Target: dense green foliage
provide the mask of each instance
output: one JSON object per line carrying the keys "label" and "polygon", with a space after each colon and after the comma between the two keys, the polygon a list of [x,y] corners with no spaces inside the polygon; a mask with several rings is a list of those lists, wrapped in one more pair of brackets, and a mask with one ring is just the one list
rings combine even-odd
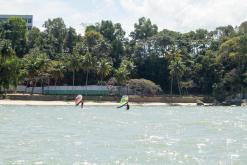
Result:
{"label": "dense green foliage", "polygon": [[138,95],[151,96],[159,94],[162,92],[162,89],[157,85],[151,81],[150,80],[142,79],[132,79],[128,81],[128,88],[131,89],[132,93],[130,94]]}
{"label": "dense green foliage", "polygon": [[0,88],[8,89],[10,85],[15,86],[25,81],[32,82],[32,86],[39,85],[72,85],[107,84],[108,80],[114,78],[119,85],[126,85],[128,79],[145,79],[150,80],[161,87],[164,93],[177,94],[189,94],[187,93],[214,95],[220,99],[228,96],[246,91],[247,87],[247,22],[243,22],[239,27],[233,28],[231,25],[219,27],[212,31],[204,29],[199,29],[186,33],[177,32],[165,29],[161,30],[148,19],[143,17],[134,25],[134,31],[127,36],[120,23],[114,23],[108,20],[87,27],[83,36],[79,35],[72,27],[67,28],[64,22],[61,18],[49,19],[43,24],[44,32],[35,27],[28,32],[25,21],[19,18],[11,18],[8,20],[0,23]]}

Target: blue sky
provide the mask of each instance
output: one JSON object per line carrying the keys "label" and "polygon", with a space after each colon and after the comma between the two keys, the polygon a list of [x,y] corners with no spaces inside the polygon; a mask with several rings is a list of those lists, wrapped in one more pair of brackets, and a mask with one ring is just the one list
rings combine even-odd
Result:
{"label": "blue sky", "polygon": [[199,28],[206,28],[210,30],[218,26],[230,24],[234,26],[238,25],[242,22],[247,20],[247,4],[246,0],[44,0],[40,1],[30,0],[0,0],[0,14],[30,14],[34,15],[34,25],[41,28],[44,21],[49,18],[62,17],[67,25],[76,28],[78,33],[83,33],[83,27],[80,23],[92,24],[99,21],[109,19],[116,23],[116,22],[120,22],[125,30],[129,33],[133,28],[134,23],[141,17],[143,16],[151,18],[152,22],[158,25],[160,30],[165,28],[182,32],[185,32]]}

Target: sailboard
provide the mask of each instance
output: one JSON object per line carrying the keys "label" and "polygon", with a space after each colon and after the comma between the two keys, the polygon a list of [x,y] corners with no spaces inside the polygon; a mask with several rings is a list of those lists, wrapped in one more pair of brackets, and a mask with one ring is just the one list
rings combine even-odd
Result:
{"label": "sailboard", "polygon": [[127,105],[128,101],[128,97],[129,96],[126,95],[122,96],[122,97],[120,101],[120,106],[116,107],[119,108],[120,108],[126,105]]}
{"label": "sailboard", "polygon": [[83,96],[82,95],[78,95],[75,99],[75,105],[78,106],[82,100],[83,98]]}

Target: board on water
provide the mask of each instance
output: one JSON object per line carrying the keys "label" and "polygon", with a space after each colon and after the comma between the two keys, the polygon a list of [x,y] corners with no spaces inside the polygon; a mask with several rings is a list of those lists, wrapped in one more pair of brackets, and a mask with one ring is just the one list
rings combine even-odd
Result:
{"label": "board on water", "polygon": [[128,103],[128,96],[124,95],[124,97],[123,95],[120,101],[120,106],[116,107],[119,108],[120,108],[127,105]]}

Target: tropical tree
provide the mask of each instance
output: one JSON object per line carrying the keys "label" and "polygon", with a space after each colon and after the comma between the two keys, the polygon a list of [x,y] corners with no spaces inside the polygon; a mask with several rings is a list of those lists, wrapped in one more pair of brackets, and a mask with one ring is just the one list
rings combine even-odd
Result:
{"label": "tropical tree", "polygon": [[56,60],[50,62],[49,71],[48,71],[51,76],[54,80],[54,84],[55,86],[57,85],[57,81],[60,79],[62,79],[64,77],[65,67],[64,63],[61,61],[54,61]]}
{"label": "tropical tree", "polygon": [[156,34],[157,34],[158,30],[158,29],[157,25],[153,24],[152,23],[150,19],[148,18],[143,17],[139,19],[138,23],[135,23],[134,28],[135,28],[134,32],[131,32],[130,36],[135,40],[141,40],[145,39],[144,40]]}
{"label": "tropical tree", "polygon": [[171,89],[170,94],[172,95],[173,84],[174,78],[177,82],[177,84],[179,91],[180,95],[182,94],[181,89],[181,79],[185,73],[186,69],[186,66],[184,62],[183,62],[180,54],[176,54],[176,57],[170,61],[170,62],[168,67],[170,71],[171,81],[171,86],[170,91]]}
{"label": "tropical tree", "polygon": [[113,70],[113,66],[112,62],[108,61],[110,60],[108,59],[102,58],[104,59],[99,59],[101,60],[97,62],[97,69],[96,67],[97,73],[100,77],[100,85],[103,86],[103,79],[108,76],[110,75]]}
{"label": "tropical tree", "polygon": [[37,49],[32,49],[30,53],[24,56],[23,60],[24,68],[27,74],[27,78],[28,78],[32,85],[32,89],[31,94],[32,96],[35,87],[36,87],[37,82],[39,81],[42,76],[47,75],[50,60],[48,58],[47,54],[44,53]]}
{"label": "tropical tree", "polygon": [[111,49],[111,47],[110,45],[99,32],[95,31],[88,31],[87,33],[86,31],[85,37],[83,39],[83,43],[81,45],[80,49],[83,50],[87,50],[84,53],[84,54],[88,52],[93,56],[99,58],[109,58],[110,53]]}
{"label": "tropical tree", "polygon": [[62,18],[57,18],[53,19],[49,19],[46,21],[45,22],[43,26],[45,28],[44,33],[44,44],[43,49],[48,55],[51,59],[55,59],[57,54],[65,52],[64,51],[64,42],[66,37],[67,31],[66,26]]}
{"label": "tropical tree", "polygon": [[76,72],[78,72],[81,67],[82,56],[79,56],[81,55],[75,52],[71,53],[73,54],[67,54],[64,56],[65,66],[65,67],[67,70],[72,72],[72,84],[74,87],[75,83],[75,76]]}
{"label": "tropical tree", "polygon": [[70,27],[67,29],[67,31],[65,39],[64,48],[65,46],[65,51],[69,53],[72,53],[74,48],[75,47],[78,40],[78,37],[76,32],[74,28]]}
{"label": "tropical tree", "polygon": [[7,60],[5,59],[10,58],[14,56],[15,54],[14,50],[12,49],[11,42],[8,40],[4,39],[0,39],[0,54],[2,58],[2,60]]}
{"label": "tropical tree", "polygon": [[124,59],[121,63],[120,67],[115,71],[115,76],[118,83],[118,84],[123,85],[124,85],[129,78],[130,78],[131,74],[135,67],[134,63],[130,60],[128,59]]}
{"label": "tropical tree", "polygon": [[125,43],[127,39],[125,37],[126,32],[123,30],[121,24],[119,23],[114,24],[112,21],[108,20],[102,20],[102,21],[94,26],[94,28],[90,27],[87,28],[98,32],[103,36],[105,41],[105,45],[108,47],[108,51],[107,56],[109,55],[112,58],[113,66],[118,68],[121,62],[121,58],[126,54],[125,49],[126,43]]}
{"label": "tropical tree", "polygon": [[117,81],[118,84],[120,85],[124,85],[126,82],[130,74],[128,70],[124,67],[119,67],[115,72],[115,77]]}
{"label": "tropical tree", "polygon": [[102,86],[102,82],[105,77],[110,75],[113,69],[112,63],[108,60],[110,59],[105,59],[104,57],[103,59],[99,59],[101,60],[97,62],[97,73],[100,77],[100,82]]}
{"label": "tropical tree", "polygon": [[11,85],[14,87],[16,87],[20,80],[21,76],[21,63],[19,59],[15,56],[15,53],[11,46],[11,44],[9,40],[2,39],[4,40],[0,40],[0,90],[1,92],[1,87],[3,87],[6,95],[7,90]]}
{"label": "tropical tree", "polygon": [[82,63],[81,67],[86,73],[86,79],[85,83],[86,87],[86,96],[87,94],[87,89],[88,81],[89,73],[90,71],[94,71],[96,68],[95,69],[96,63],[96,58],[92,56],[92,54],[88,52],[83,56],[82,61]]}
{"label": "tropical tree", "polygon": [[1,55],[0,58],[0,74],[1,72],[0,81],[0,90],[1,92],[1,87],[3,87],[5,95],[6,95],[7,91],[10,87],[11,86],[16,88],[22,77],[21,63],[20,59],[14,56],[10,58],[8,58],[4,60],[1,59]]}
{"label": "tropical tree", "polygon": [[16,17],[12,17],[7,20],[7,21],[2,23],[1,25],[2,27],[0,28],[2,31],[2,38],[9,40],[13,49],[14,50],[15,50],[17,56],[19,57],[23,57],[24,54],[27,53],[27,29],[25,20],[24,20],[21,18]]}
{"label": "tropical tree", "polygon": [[33,27],[32,29],[28,31],[27,36],[27,41],[28,49],[38,48],[42,48],[43,44],[42,46],[42,33],[37,27]]}

